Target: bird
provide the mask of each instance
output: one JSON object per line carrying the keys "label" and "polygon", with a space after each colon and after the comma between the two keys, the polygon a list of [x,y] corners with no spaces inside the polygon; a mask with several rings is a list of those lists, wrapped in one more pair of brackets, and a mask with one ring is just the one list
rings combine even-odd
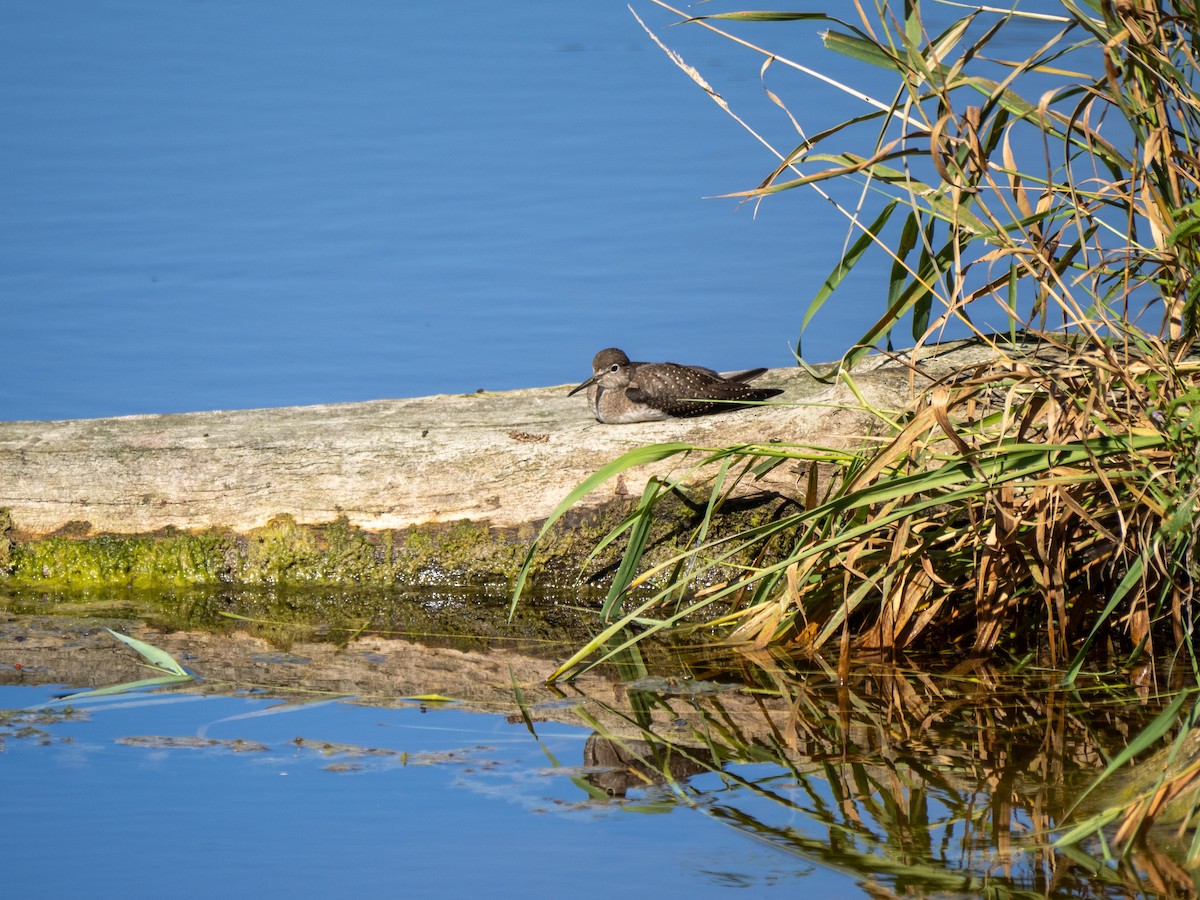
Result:
{"label": "bird", "polygon": [[631,362],[624,352],[616,348],[607,348],[596,354],[592,362],[593,376],[569,391],[568,397],[586,388],[590,408],[598,422],[609,424],[619,424],[654,421],[716,413],[738,408],[744,404],[761,401],[782,393],[781,389],[752,387],[745,383],[766,373],[767,368],[757,368],[724,376],[709,368],[667,362],[659,363]]}

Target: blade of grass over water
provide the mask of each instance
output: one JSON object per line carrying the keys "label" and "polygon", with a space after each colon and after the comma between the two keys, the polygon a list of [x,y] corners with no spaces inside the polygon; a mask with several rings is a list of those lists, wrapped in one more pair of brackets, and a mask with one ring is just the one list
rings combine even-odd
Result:
{"label": "blade of grass over water", "polygon": [[189,676],[188,672],[168,653],[148,643],[106,628],[113,637],[129,646],[146,659],[149,667],[173,676]]}
{"label": "blade of grass over water", "polygon": [[196,676],[189,672],[167,652],[146,642],[107,628],[110,635],[138,652],[147,661],[141,665],[164,674],[158,677],[128,682],[101,688],[69,693],[57,699],[67,701],[124,693],[155,687],[192,682]]}

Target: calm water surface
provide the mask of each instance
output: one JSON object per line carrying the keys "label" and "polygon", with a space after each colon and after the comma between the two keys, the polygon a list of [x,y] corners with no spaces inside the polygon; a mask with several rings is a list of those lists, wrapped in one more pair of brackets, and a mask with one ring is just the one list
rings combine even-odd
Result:
{"label": "calm water surface", "polygon": [[[37,724],[38,736],[7,737],[0,784],[7,799],[0,839],[5,849],[5,892],[12,896],[216,897],[417,896],[484,897],[656,895],[670,897],[728,896],[732,887],[789,892],[800,882],[819,886],[823,896],[853,895],[853,880],[774,853],[699,811],[664,800],[665,789],[650,790],[628,803],[595,799],[577,785],[587,730],[554,724],[539,727],[536,739],[520,721],[447,709],[378,709],[343,702],[288,705],[277,700],[183,694],[77,703],[78,720]],[[0,708],[26,708],[51,700],[51,689],[0,687]],[[320,748],[328,741],[372,749],[371,756]],[[201,749],[184,742],[198,737],[219,742]]]}
{"label": "calm water surface", "polygon": [[[579,382],[598,348],[617,344],[638,358],[700,363],[721,369],[792,365],[803,313],[847,243],[847,221],[812,191],[791,191],[754,208],[714,196],[755,187],[777,159],[721,110],[653,44],[624,3],[577,0],[437,3],[193,0],[6,0],[0,39],[0,171],[5,173],[0,215],[0,421],[305,404]],[[647,23],[782,153],[801,141],[787,116],[766,98],[758,72],[763,58],[693,27],[671,28],[677,18],[647,2],[634,4]],[[816,362],[837,358],[882,313],[886,259],[867,256],[804,334],[803,355]],[[822,22],[733,28],[881,98],[895,90],[876,70],[821,49]],[[766,80],[812,134],[860,110],[832,88],[776,65]],[[1029,24],[992,49],[1016,55],[1045,28]],[[825,186],[852,208],[857,189]],[[934,6],[931,24],[960,14]],[[980,327],[1005,327],[980,310]],[[1053,0],[1036,0],[1024,8],[1055,9]],[[901,323],[896,344],[912,340]]]}
{"label": "calm water surface", "polygon": [[[790,365],[803,305],[822,281],[843,238],[832,214],[817,228],[810,203],[773,203],[759,211],[704,197],[754,186],[773,159],[713,104],[652,44],[623,3],[545,0],[499,5],[471,0],[455,4],[123,0],[49,3],[9,0],[0,32],[0,168],[6,175],[0,210],[1,420],[285,405],[576,382],[587,376],[594,351],[615,343],[644,358],[672,358],[725,368]],[[756,61],[709,40],[692,40],[692,52],[724,93],[762,104]],[[835,314],[805,352],[830,358],[878,308]],[[793,31],[797,54],[818,53],[816,28]],[[788,146],[796,141],[781,115],[766,125]],[[660,31],[675,17],[642,8]]]}
{"label": "calm water surface", "polygon": [[[863,663],[843,685],[822,666],[763,656],[653,659],[633,654],[557,689],[543,684],[554,663],[527,640],[412,641],[360,632],[342,642],[265,622],[217,625],[215,631],[151,628],[132,620],[18,614],[7,600],[0,618],[0,787],[6,799],[0,839],[5,851],[4,886],[14,896],[484,896],[765,896],[1062,897],[1189,897],[1195,886],[1181,866],[1179,837],[1155,834],[1129,867],[1115,866],[1095,844],[1069,854],[1053,849],[1053,838],[1082,789],[1159,707],[1155,697],[1115,680],[1082,678],[1071,692],[1060,689],[1055,673],[1005,676],[984,668],[959,676]],[[136,653],[99,626],[104,623],[140,637],[185,662],[200,679],[167,688],[62,698],[72,690],[115,687],[147,676]]]}

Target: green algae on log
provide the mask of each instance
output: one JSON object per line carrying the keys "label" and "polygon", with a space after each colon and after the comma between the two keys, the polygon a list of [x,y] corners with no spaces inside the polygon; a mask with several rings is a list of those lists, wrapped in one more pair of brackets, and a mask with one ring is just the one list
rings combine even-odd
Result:
{"label": "green algae on log", "polygon": [[[122,585],[132,587],[233,584],[252,585],[508,585],[521,566],[533,537],[533,528],[495,529],[468,520],[372,533],[356,527],[344,517],[326,524],[299,524],[289,516],[279,516],[263,527],[241,534],[226,530],[187,532],[168,529],[154,535],[95,535],[83,537],[67,532],[34,540],[13,542],[6,563],[0,567],[0,586],[83,586]],[[532,567],[532,582],[547,588],[577,584],[581,576],[602,583],[619,562],[620,546],[611,546],[593,556],[597,544],[629,510],[629,504],[617,504],[573,518],[570,527],[556,529],[540,548]],[[663,517],[651,537],[647,560],[666,559],[678,549],[676,541],[695,525],[696,511],[678,499],[673,516]],[[787,502],[772,501],[729,512],[717,521],[755,525]]]}
{"label": "green algae on log", "polygon": [[322,525],[300,525],[288,516],[280,516],[261,528],[242,534],[216,530],[193,532],[164,531],[155,535],[98,535],[81,538],[64,533],[13,545],[4,582],[15,585],[92,585],[121,584],[133,587],[220,584],[361,584],[432,583],[451,578],[461,583],[507,580],[523,558],[524,549],[470,522],[398,532],[368,533],[341,519]]}

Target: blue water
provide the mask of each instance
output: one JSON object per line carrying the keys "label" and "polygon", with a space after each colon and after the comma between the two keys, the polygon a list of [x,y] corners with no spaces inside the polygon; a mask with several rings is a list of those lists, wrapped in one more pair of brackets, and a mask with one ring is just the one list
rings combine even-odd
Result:
{"label": "blue water", "polygon": [[[582,761],[585,729],[541,722],[536,740],[520,721],[448,709],[372,708],[345,702],[288,705],[263,699],[169,694],[121,696],[74,704],[85,712],[77,720],[37,725],[43,736],[6,736],[0,788],[7,799],[0,825],[5,895],[26,897],[117,896],[132,898],[399,896],[421,897],[648,896],[697,898],[757,894],[792,896],[798,885],[820,896],[862,896],[851,877],[825,870],[757,842],[698,810],[646,791],[625,802],[592,799],[570,776]],[[258,741],[261,750],[128,745],[125,740],[149,737]],[[346,743],[409,754],[356,757],[296,745],[295,738]],[[0,687],[0,708],[27,707],[50,700],[50,688]]]}
{"label": "blue water", "polygon": [[[0,303],[1,421],[288,405],[577,382],[588,375],[593,352],[614,343],[640,358],[674,359],[724,368],[791,365],[803,308],[833,264],[846,228],[810,194],[752,208],[705,197],[755,186],[775,160],[690,82],[649,39],[624,4],[546,0],[519,3],[255,2],[162,0],[8,1],[0,34]],[[645,4],[640,13],[732,100],[764,108],[757,57],[669,24],[675,18]],[[855,303],[848,301],[809,331],[803,351],[812,359],[834,358],[881,310],[877,301]],[[792,29],[789,39],[800,56],[821,54],[815,27]],[[797,141],[785,117],[777,112],[761,123],[786,150]]]}
{"label": "blue water", "polygon": [[[0,358],[0,421],[291,405],[580,382],[596,350],[616,344],[638,359],[668,359],[725,369],[793,365],[804,312],[848,242],[848,221],[812,190],[790,191],[755,207],[714,196],[755,187],[777,160],[656,48],[624,3],[539,0],[508,4],[293,0],[5,0],[0,36]],[[788,118],[762,91],[761,57],[641,1],[637,13],[778,150],[788,152],[801,141]],[[869,255],[805,331],[802,350],[808,360],[827,361],[842,354],[883,312],[888,259]],[[819,23],[727,26],[883,99],[895,91],[881,71],[822,49]],[[866,109],[834,89],[776,64],[765,78],[811,134]],[[1044,40],[1045,25],[1021,24],[993,51],[1018,55],[1020,34]],[[853,186],[824,185],[852,208],[859,202]],[[962,14],[934,7],[930,23]],[[1054,0],[1035,0],[1025,8],[1055,8]],[[903,323],[894,342],[912,342]]]}

